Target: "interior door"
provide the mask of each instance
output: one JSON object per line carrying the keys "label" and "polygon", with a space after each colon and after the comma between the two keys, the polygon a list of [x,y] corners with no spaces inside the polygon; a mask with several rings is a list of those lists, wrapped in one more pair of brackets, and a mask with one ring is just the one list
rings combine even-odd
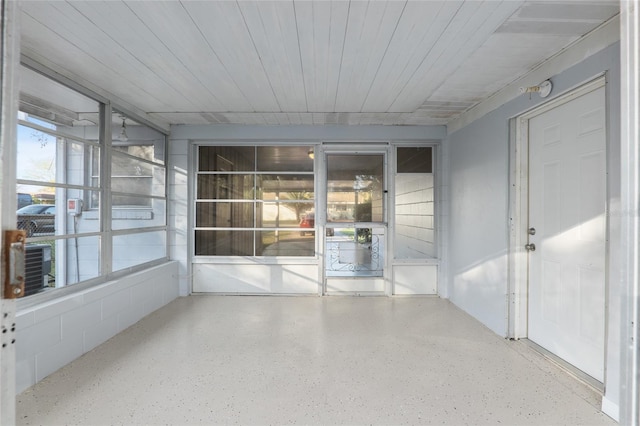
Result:
{"label": "interior door", "polygon": [[529,245],[529,289],[528,338],[602,383],[604,374],[605,309],[606,157],[605,88],[598,88],[529,119]]}
{"label": "interior door", "polygon": [[371,153],[357,154],[337,153],[326,155],[327,172],[325,252],[325,293],[345,293],[372,294],[385,292],[384,268],[386,227],[385,222],[385,153]]}

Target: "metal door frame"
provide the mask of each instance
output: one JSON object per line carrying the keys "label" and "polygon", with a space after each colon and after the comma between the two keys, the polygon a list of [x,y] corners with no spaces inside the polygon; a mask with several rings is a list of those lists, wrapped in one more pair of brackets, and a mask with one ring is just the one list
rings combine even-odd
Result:
{"label": "metal door frame", "polygon": [[[316,223],[316,229],[319,234],[318,243],[318,252],[321,258],[321,268],[319,268],[319,278],[323,295],[387,295],[391,295],[390,276],[390,261],[391,249],[389,232],[390,196],[390,180],[389,166],[392,144],[388,142],[370,142],[344,143],[331,141],[323,143],[316,147],[316,151],[318,176],[319,196],[317,200]],[[353,155],[361,154],[366,155],[383,155],[383,222],[353,222],[348,225],[370,225],[384,228],[384,236],[385,240],[383,266],[384,292],[374,292],[348,291],[336,293],[327,291],[327,280],[326,269],[327,255],[326,250],[327,238],[326,234],[327,224],[327,185],[328,181],[327,170],[327,156],[336,154]],[[363,280],[370,277],[353,277],[354,280]]]}

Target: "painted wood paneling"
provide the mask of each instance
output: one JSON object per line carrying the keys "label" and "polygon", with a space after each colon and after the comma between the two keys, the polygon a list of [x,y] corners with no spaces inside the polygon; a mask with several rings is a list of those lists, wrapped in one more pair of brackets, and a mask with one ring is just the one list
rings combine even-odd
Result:
{"label": "painted wood paneling", "polygon": [[[504,20],[515,11],[520,4],[517,0],[500,3],[493,1],[484,2],[465,2],[456,12],[447,25],[442,34],[434,44],[428,55],[415,71],[415,76],[399,93],[390,110],[395,111],[411,108],[415,109],[427,98],[463,64],[474,51],[479,48]],[[498,55],[498,51],[493,54]]]}
{"label": "painted wood paneling", "polygon": [[233,2],[215,2],[182,2],[183,6],[198,29],[202,33],[210,47],[210,52],[202,52],[208,56],[212,53],[223,65],[244,96],[248,101],[252,111],[281,111],[268,77],[263,63],[256,49],[243,15],[237,3]]}
{"label": "painted wood paneling", "polygon": [[[271,3],[239,2],[238,4],[255,49],[261,61],[262,66],[278,105],[278,111],[303,111],[307,110],[306,94],[302,74],[302,67],[297,39],[298,24],[296,20],[294,3]],[[300,24],[305,26],[305,22]]]}
{"label": "painted wood paneling", "polygon": [[436,256],[435,225],[434,196],[434,182],[432,174],[412,174],[398,173],[395,177],[395,259],[422,259]]}
{"label": "painted wood paneling", "polygon": [[[442,35],[451,19],[457,12],[463,2],[457,1],[447,2],[409,2],[398,25],[384,61],[380,66],[376,80],[372,85],[370,92],[371,94],[364,106],[365,111],[381,110],[379,105],[383,105],[385,112],[393,104],[400,92],[414,75],[437,41]],[[404,108],[398,105],[394,112],[410,112],[418,106]]]}
{"label": "painted wood paneling", "polygon": [[[150,92],[151,87],[139,87],[117,71],[89,55],[80,47],[74,44],[66,44],[65,38],[46,27],[29,15],[22,14],[21,19],[21,26],[24,31],[31,34],[37,34],[37,37],[22,36],[21,45],[23,54],[38,52],[35,56],[46,55],[46,51],[56,51],[55,63],[64,63],[66,69],[77,70],[84,70],[89,74],[102,76],[99,78],[95,76],[93,80],[96,84],[111,88],[111,92],[117,96],[127,94],[135,96],[137,100],[135,104],[146,111],[152,108],[165,109],[170,108],[160,96],[160,92],[156,93]],[[55,48],[60,45],[65,45],[65,49],[59,50]],[[117,85],[110,83],[118,81]]]}
{"label": "painted wood paneling", "polygon": [[[172,124],[217,124],[226,123],[280,125],[324,124],[375,125],[414,125],[446,124],[616,14],[619,7],[616,0],[553,3],[535,0],[481,1],[446,0],[430,1],[240,1],[177,1],[159,2],[121,1],[36,1],[22,2],[22,52],[30,58],[54,65],[67,77],[93,83],[124,105],[133,105],[153,117],[162,118]],[[462,108],[437,108],[446,102],[458,103]]]}
{"label": "painted wood paneling", "polygon": [[[402,2],[388,1],[390,2],[354,2],[350,4],[348,25],[345,34],[345,42],[342,57],[335,110],[360,112],[371,90],[372,83],[377,77],[379,67],[387,52],[394,35],[398,22],[404,11],[406,3]],[[369,112],[384,112],[388,109],[382,104]]]}

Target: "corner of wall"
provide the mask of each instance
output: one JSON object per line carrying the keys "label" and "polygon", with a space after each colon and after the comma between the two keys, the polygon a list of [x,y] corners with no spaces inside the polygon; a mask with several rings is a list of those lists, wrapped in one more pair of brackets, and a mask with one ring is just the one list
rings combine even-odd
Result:
{"label": "corner of wall", "polygon": [[438,289],[438,296],[445,299],[449,299],[449,265],[448,261],[449,257],[449,235],[450,207],[449,184],[450,179],[449,172],[450,171],[448,135],[441,141],[439,152],[439,158],[436,175],[439,177],[439,216],[440,222],[438,227],[439,235],[439,248]]}
{"label": "corner of wall", "polygon": [[186,296],[190,294],[190,267],[188,261],[189,223],[188,219],[189,191],[189,140],[171,140],[170,144],[169,161],[168,192],[169,208],[168,219],[169,257],[179,263],[178,271],[179,291],[179,296]]}
{"label": "corner of wall", "polygon": [[178,283],[178,262],[168,262],[163,264],[93,287],[36,305],[18,312],[16,316],[16,394],[21,392],[135,323],[147,315],[177,298],[179,294]]}

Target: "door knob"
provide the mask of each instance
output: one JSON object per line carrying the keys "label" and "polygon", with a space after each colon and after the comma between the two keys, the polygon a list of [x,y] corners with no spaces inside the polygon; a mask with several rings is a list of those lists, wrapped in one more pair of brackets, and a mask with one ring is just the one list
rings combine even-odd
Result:
{"label": "door knob", "polygon": [[528,234],[531,235],[535,235],[536,233],[536,229],[532,227],[528,229]]}
{"label": "door knob", "polygon": [[529,244],[527,244],[524,246],[527,251],[535,251],[536,247],[535,248],[535,244],[531,243]]}

